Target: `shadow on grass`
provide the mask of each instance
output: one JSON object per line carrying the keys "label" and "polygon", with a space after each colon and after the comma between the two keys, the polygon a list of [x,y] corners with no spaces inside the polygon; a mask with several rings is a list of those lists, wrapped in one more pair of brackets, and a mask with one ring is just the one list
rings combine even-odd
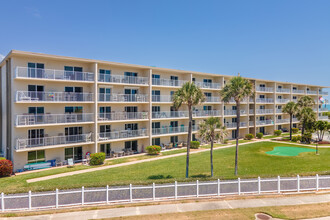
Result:
{"label": "shadow on grass", "polygon": [[195,178],[207,178],[212,177],[210,175],[202,174],[196,174],[198,175],[193,175],[190,177]]}
{"label": "shadow on grass", "polygon": [[161,175],[152,175],[147,178],[149,179],[172,179],[173,177],[174,176],[168,175],[167,176]]}

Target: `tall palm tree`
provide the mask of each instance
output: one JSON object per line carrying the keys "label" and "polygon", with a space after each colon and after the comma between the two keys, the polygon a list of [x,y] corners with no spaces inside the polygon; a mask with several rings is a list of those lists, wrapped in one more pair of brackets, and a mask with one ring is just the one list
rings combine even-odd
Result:
{"label": "tall palm tree", "polygon": [[204,140],[211,143],[210,155],[211,171],[211,177],[213,177],[213,150],[214,142],[218,140],[222,142],[223,142],[225,138],[228,134],[228,130],[226,130],[226,127],[222,126],[221,121],[220,123],[220,118],[216,117],[209,117],[204,121],[200,123],[199,132],[199,136]]}
{"label": "tall palm tree", "polygon": [[239,75],[236,77],[231,78],[229,82],[228,82],[220,92],[220,96],[221,96],[223,102],[228,103],[232,97],[235,100],[236,104],[237,125],[236,142],[235,165],[235,175],[237,175],[238,171],[238,143],[239,139],[240,117],[240,104],[243,100],[245,98],[249,97],[253,95],[253,87],[252,83],[248,80],[243,78]]}
{"label": "tall palm tree", "polygon": [[293,102],[289,102],[283,107],[282,112],[285,113],[289,114],[290,118],[290,141],[292,138],[292,121],[293,115],[295,115],[298,111],[298,107],[296,103]]}
{"label": "tall palm tree", "polygon": [[306,107],[310,107],[311,108],[315,105],[315,101],[309,96],[304,96],[300,98],[299,99],[297,103],[297,106],[302,109],[302,108]]}
{"label": "tall palm tree", "polygon": [[206,98],[201,89],[192,82],[187,82],[178,90],[174,93],[173,100],[173,104],[176,109],[178,109],[182,104],[186,104],[188,108],[189,116],[188,136],[187,139],[187,150],[186,169],[186,178],[190,177],[189,176],[189,160],[190,148],[192,136],[192,107],[200,104],[205,101]]}
{"label": "tall palm tree", "polygon": [[316,118],[316,114],[313,110],[313,109],[309,107],[305,107],[301,109],[300,109],[297,114],[297,117],[302,125],[302,135],[304,134],[305,128],[309,125],[313,124],[315,122]]}

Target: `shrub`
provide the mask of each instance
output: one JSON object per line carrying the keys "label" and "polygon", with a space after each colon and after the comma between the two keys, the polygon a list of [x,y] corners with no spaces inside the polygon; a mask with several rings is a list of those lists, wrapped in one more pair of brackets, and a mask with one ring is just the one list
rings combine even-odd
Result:
{"label": "shrub", "polygon": [[295,134],[298,133],[299,129],[297,128],[292,128],[292,132]]}
{"label": "shrub", "polygon": [[90,155],[90,165],[99,165],[103,164],[103,163],[105,159],[105,153],[101,152],[99,153],[94,153]]}
{"label": "shrub", "polygon": [[260,139],[263,137],[263,133],[260,132],[256,134],[256,137]]}
{"label": "shrub", "polygon": [[225,139],[224,142],[224,144],[228,144],[229,143],[229,139]]}
{"label": "shrub", "polygon": [[293,142],[297,142],[298,140],[297,136],[293,136],[291,140]]}
{"label": "shrub", "polygon": [[200,146],[200,142],[198,141],[191,141],[191,149],[198,149]]}
{"label": "shrub", "polygon": [[275,130],[274,133],[274,135],[279,136],[283,133],[282,132],[281,130]]}
{"label": "shrub", "polygon": [[161,147],[157,145],[153,145],[146,147],[146,151],[147,151],[149,155],[156,155],[160,153],[161,149]]}
{"label": "shrub", "polygon": [[296,138],[297,136],[297,141],[301,141],[302,137],[301,139],[301,135],[297,135]]}
{"label": "shrub", "polygon": [[12,173],[13,169],[12,162],[9,160],[4,159],[0,160],[0,177],[10,176]]}
{"label": "shrub", "polygon": [[312,138],[312,134],[310,133],[304,133],[302,137],[301,136],[301,141],[307,144],[310,144]]}
{"label": "shrub", "polygon": [[254,135],[252,134],[246,134],[245,137],[247,140],[250,140],[254,138]]}

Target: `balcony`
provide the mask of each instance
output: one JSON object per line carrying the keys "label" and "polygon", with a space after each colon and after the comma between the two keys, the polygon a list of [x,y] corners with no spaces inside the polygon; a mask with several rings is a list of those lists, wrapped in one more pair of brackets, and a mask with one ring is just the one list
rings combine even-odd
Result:
{"label": "balcony", "polygon": [[276,99],[276,103],[287,103],[291,100],[288,99]]}
{"label": "balcony", "polygon": [[292,121],[294,123],[296,123],[300,121],[296,118],[293,118]]}
{"label": "balcony", "polygon": [[323,91],[319,91],[319,95],[328,95],[328,92]]}
{"label": "balcony", "polygon": [[292,93],[297,94],[304,94],[305,92],[305,90],[292,90]]}
{"label": "balcony", "polygon": [[99,76],[98,81],[101,82],[110,83],[127,84],[133,84],[144,85],[148,85],[148,77],[139,77],[129,76],[119,75],[103,74],[99,74]]}
{"label": "balcony", "polygon": [[291,90],[289,89],[281,89],[277,88],[276,91],[278,93],[290,93]]}
{"label": "balcony", "polygon": [[214,83],[198,82],[194,82],[195,84],[201,88],[206,89],[219,89],[221,88],[221,84],[219,83]]}
{"label": "balcony", "polygon": [[103,132],[98,134],[98,141],[103,141],[119,139],[124,139],[133,138],[149,136],[148,135],[147,129],[143,128],[145,129],[133,130],[125,130],[109,132]]}
{"label": "balcony", "polygon": [[[237,123],[235,122],[231,122],[233,123],[226,122],[228,123],[224,123],[224,126],[227,128],[237,128]],[[245,122],[240,122],[240,127],[247,127],[247,123]]]}
{"label": "balcony", "polygon": [[256,101],[256,103],[274,103],[274,99],[270,98],[257,98]]}
{"label": "balcony", "polygon": [[71,144],[88,144],[92,142],[92,132],[87,134],[74,135],[64,136],[65,135],[59,136],[47,137],[39,138],[21,139],[17,139],[16,148],[16,150],[22,150],[32,148],[40,148],[48,146],[64,145],[66,147]]}
{"label": "balcony", "polygon": [[318,116],[318,120],[328,120],[330,118],[327,116]]}
{"label": "balcony", "polygon": [[110,113],[99,113],[98,116],[98,120],[99,122],[106,121],[119,121],[124,120],[122,121],[131,120],[139,120],[148,119],[148,112],[112,112]]}
{"label": "balcony", "polygon": [[[170,134],[183,133],[187,133],[188,131],[188,126],[187,126],[182,125],[178,127],[164,126],[161,128],[153,128],[152,131],[152,135],[159,135]],[[192,127],[192,131],[197,131],[199,130],[199,126],[197,125],[193,125]]]}
{"label": "balcony", "polygon": [[271,87],[256,87],[256,91],[261,92],[272,92],[275,90]]}
{"label": "balcony", "polygon": [[103,94],[99,94],[99,101],[102,102],[148,102],[148,95],[144,94],[105,94],[101,93]]}
{"label": "balcony", "polygon": [[37,125],[54,124],[52,125],[61,124],[79,123],[94,122],[94,117],[93,119],[94,114],[92,113],[84,113],[80,114],[29,114],[17,115],[16,118],[16,126],[30,126]]}
{"label": "balcony", "polygon": [[290,123],[290,119],[276,119],[276,123],[280,124],[281,123]]}
{"label": "balcony", "polygon": [[307,90],[307,94],[313,95],[317,95],[317,91]]}
{"label": "balcony", "polygon": [[163,119],[170,118],[185,118],[189,117],[188,111],[166,111],[164,112],[152,112],[152,118],[155,119],[161,119],[165,118]]}
{"label": "balcony", "polygon": [[157,79],[158,78],[153,78],[152,81],[152,85],[163,86],[176,87],[180,87],[187,82],[189,81],[183,80],[174,80],[161,78]]}
{"label": "balcony", "polygon": [[[236,117],[237,111],[238,110],[224,110],[224,115],[235,115]],[[244,110],[240,110],[240,114],[243,115],[247,114],[248,113]]]}
{"label": "balcony", "polygon": [[330,111],[326,108],[319,108],[319,110],[318,108],[319,112],[325,112]]}
{"label": "balcony", "polygon": [[220,103],[221,100],[220,97],[214,97],[206,96],[206,100],[205,101],[206,103],[213,102]]}
{"label": "balcony", "polygon": [[169,95],[153,95],[152,98],[152,102],[172,102],[173,98],[173,96]]}
{"label": "balcony", "polygon": [[281,114],[282,112],[283,114],[282,109],[276,109],[276,113]]}
{"label": "balcony", "polygon": [[62,80],[75,81],[79,81],[94,82],[94,73],[86,72],[67,71],[63,70],[47,69],[34,68],[22,67],[17,67],[15,73],[15,78],[43,79],[52,80]]}
{"label": "balcony", "polygon": [[[274,112],[274,110],[272,109],[256,109],[256,114],[273,114]],[[252,109],[250,109],[250,114],[254,114],[254,110]]]}
{"label": "balcony", "polygon": [[256,125],[258,126],[259,125],[269,125],[274,124],[274,121],[272,120],[258,120],[260,121],[256,121]]}
{"label": "balcony", "polygon": [[[236,100],[235,102],[234,98],[232,98],[227,102],[230,103],[235,103],[236,105]],[[244,98],[241,102],[242,103],[244,103],[248,101],[248,98]],[[250,101],[250,102],[254,102],[252,98]]]}
{"label": "balcony", "polygon": [[16,102],[93,102],[94,98],[94,94],[92,93],[85,93],[65,92],[45,92],[17,91],[16,94]]}
{"label": "balcony", "polygon": [[221,111],[219,110],[204,110],[200,111],[193,111],[193,117],[200,117],[215,116],[221,116]]}

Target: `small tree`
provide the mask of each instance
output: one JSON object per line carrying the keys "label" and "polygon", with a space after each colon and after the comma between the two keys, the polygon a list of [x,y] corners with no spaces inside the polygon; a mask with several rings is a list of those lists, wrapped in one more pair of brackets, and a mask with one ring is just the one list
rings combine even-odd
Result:
{"label": "small tree", "polygon": [[0,159],[0,177],[4,177],[9,176],[11,175],[13,170],[13,166],[11,161],[6,159],[2,159],[1,161]]}
{"label": "small tree", "polygon": [[289,114],[290,118],[290,140],[292,140],[292,121],[293,115],[295,115],[298,111],[298,107],[296,103],[292,102],[288,102],[284,107],[282,110],[282,112]]}
{"label": "small tree", "polygon": [[302,133],[301,131],[302,137],[305,131],[305,129],[309,130],[309,129],[313,128],[313,123],[314,123],[316,119],[316,115],[312,108],[308,107],[303,107],[305,108],[300,109],[297,115],[298,120],[299,119],[302,126]]}
{"label": "small tree", "polygon": [[210,155],[211,171],[211,175],[213,178],[213,146],[215,141],[218,140],[222,142],[223,142],[225,138],[228,134],[228,132],[225,127],[221,125],[220,118],[216,117],[211,117],[200,123],[200,127],[199,134],[201,138],[207,142],[211,143]]}
{"label": "small tree", "polygon": [[326,132],[330,129],[330,123],[329,123],[326,121],[316,121],[314,125],[314,128],[316,132],[318,139],[318,141],[322,141],[325,133]]}

